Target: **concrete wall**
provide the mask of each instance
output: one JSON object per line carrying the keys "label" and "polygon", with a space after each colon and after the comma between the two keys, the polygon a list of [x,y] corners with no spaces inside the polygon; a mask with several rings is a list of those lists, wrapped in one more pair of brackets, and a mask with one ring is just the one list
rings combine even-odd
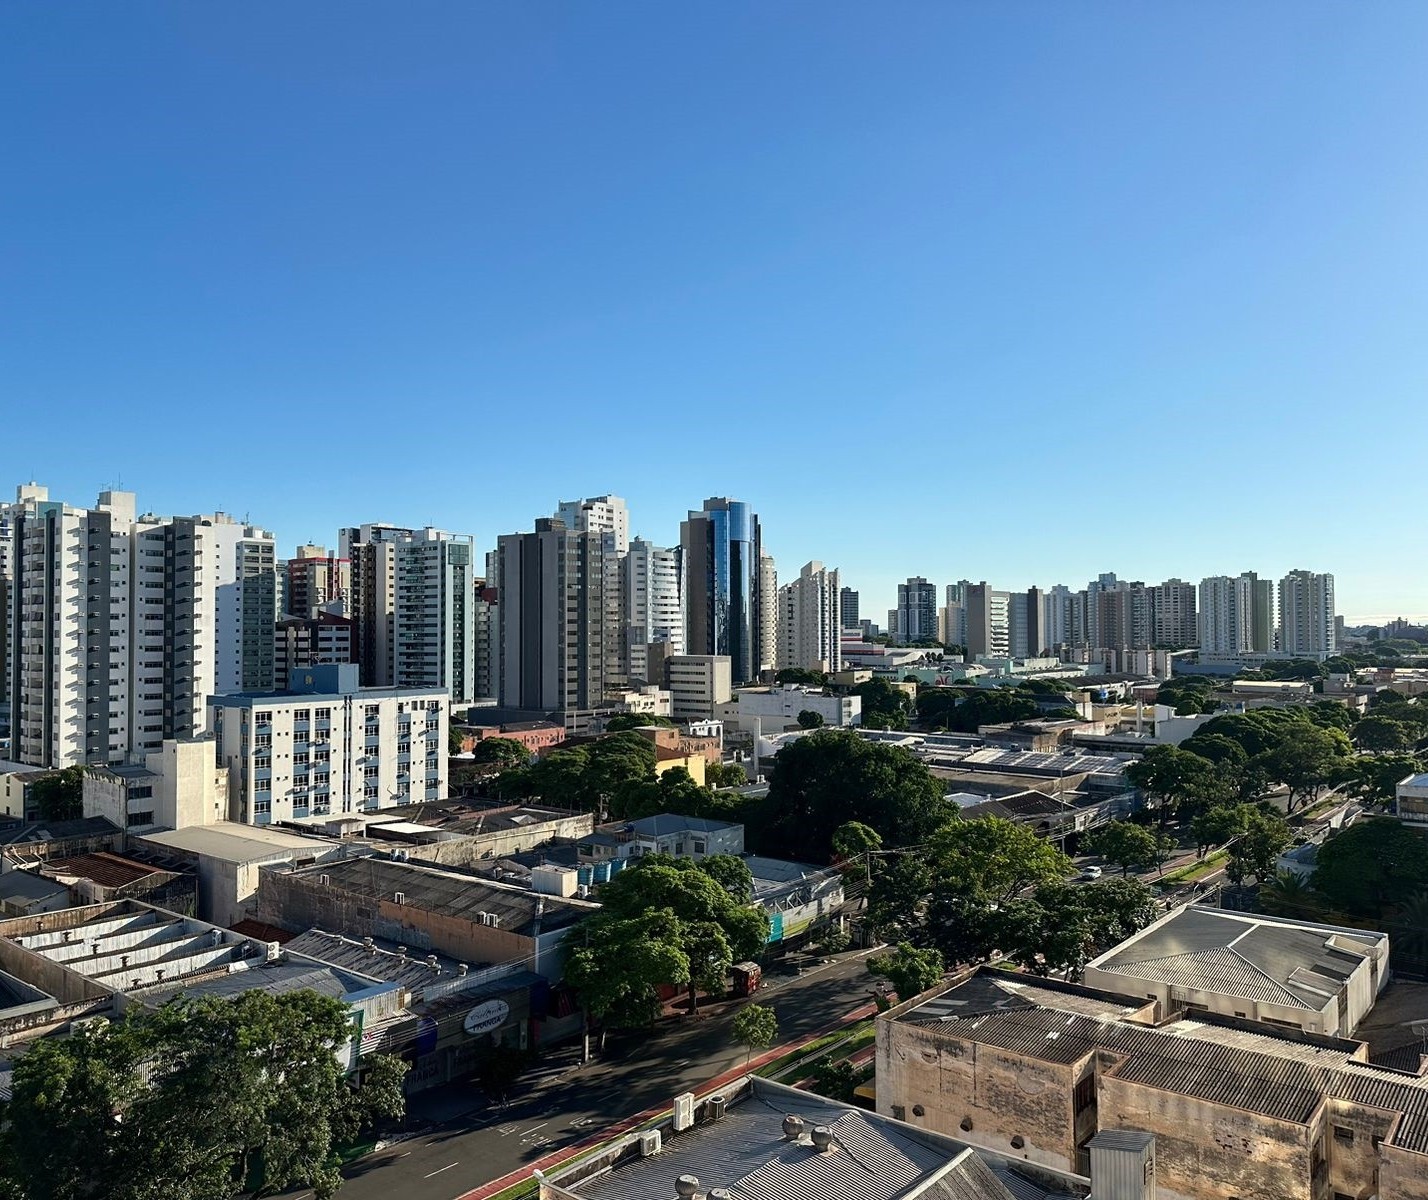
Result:
{"label": "concrete wall", "polygon": [[1102,1129],[1137,1129],[1155,1135],[1160,1200],[1230,1200],[1317,1200],[1311,1181],[1315,1131],[1308,1127],[1122,1080],[1099,1072],[1113,1067],[1116,1057],[1102,1053],[1098,1069],[1098,1119]]}
{"label": "concrete wall", "polygon": [[1380,1159],[1378,1195],[1384,1200],[1428,1200],[1428,1156],[1411,1152],[1387,1145],[1379,1147]]}
{"label": "concrete wall", "polygon": [[486,859],[506,857],[541,846],[555,838],[573,839],[589,835],[594,829],[594,816],[588,813],[573,813],[550,821],[436,842],[410,845],[402,844],[400,848],[414,859],[454,866],[464,866]]}
{"label": "concrete wall", "polygon": [[182,741],[169,740],[164,742],[158,755],[151,755],[146,765],[161,776],[154,783],[154,812],[156,824],[175,829],[211,824],[226,819],[228,808],[228,768],[215,765],[216,743],[202,740]]}
{"label": "concrete wall", "polygon": [[[877,1025],[876,1086],[878,1112],[1007,1156],[1064,1171],[1076,1170],[1076,1145],[1073,1100],[1076,1080],[1085,1073],[1085,1062],[1069,1065],[1043,1063],[896,1020],[882,1019]],[[1025,1140],[1021,1148],[1010,1145],[1015,1136]],[[971,1129],[962,1126],[970,1118]]]}

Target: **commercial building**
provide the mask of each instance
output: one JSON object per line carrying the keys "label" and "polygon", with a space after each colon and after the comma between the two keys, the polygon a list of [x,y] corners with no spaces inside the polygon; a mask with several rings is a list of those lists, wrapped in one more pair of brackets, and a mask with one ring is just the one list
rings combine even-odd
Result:
{"label": "commercial building", "polygon": [[1306,657],[1321,657],[1334,654],[1337,648],[1335,614],[1334,575],[1295,569],[1279,581],[1279,599],[1280,649],[1292,655]]}
{"label": "commercial building", "polygon": [[732,667],[729,657],[720,655],[671,655],[665,661],[665,683],[671,695],[672,716],[677,720],[713,720],[719,707],[731,699]]}
{"label": "commercial building", "polygon": [[351,813],[446,797],[449,706],[445,688],[359,688],[355,664],[314,667],[291,681],[289,691],[219,696],[210,701],[219,764],[229,769],[230,816],[241,823],[265,824],[313,815]]}
{"label": "commercial building", "polygon": [[502,705],[515,709],[563,714],[568,728],[575,714],[587,713],[601,705],[611,693],[622,690],[625,682],[620,663],[618,609],[612,614],[607,603],[607,535],[569,529],[560,518],[540,518],[533,532],[503,535],[498,540],[500,679]]}
{"label": "commercial building", "polygon": [[91,510],[49,501],[46,488],[28,485],[8,512],[12,533],[9,667],[13,758],[36,766],[136,762],[166,738],[189,737],[204,731],[206,698],[223,689],[272,687],[276,576],[271,534],[221,514],[180,519],[137,515],[133,493],[105,491]]}
{"label": "commercial building", "polygon": [[861,725],[861,697],[854,695],[833,695],[824,690],[800,685],[778,685],[765,688],[739,688],[731,700],[716,708],[716,715],[728,725],[735,725],[744,732],[752,732],[756,727],[766,734],[800,728],[799,717],[802,712],[815,712],[822,720],[823,725],[836,728]]}
{"label": "commercial building", "polygon": [[822,672],[835,672],[842,669],[841,646],[843,625],[840,610],[839,571],[826,569],[821,562],[812,561],[804,565],[798,577],[777,591],[779,628],[777,667],[805,669]]}
{"label": "commercial building", "polygon": [[1406,824],[1422,827],[1428,827],[1428,773],[1412,774],[1396,785],[1395,795],[1394,814]]}
{"label": "commercial building", "polygon": [[285,690],[294,674],[313,666],[354,662],[354,621],[350,618],[323,612],[310,617],[287,616],[277,621],[274,628],[274,689]]}
{"label": "commercial building", "polygon": [[1152,996],[1116,993],[984,968],[899,1005],[878,1020],[877,1110],[932,1132],[961,1136],[975,1146],[1065,1171],[1087,1173],[1099,1134],[1148,1134],[1154,1138],[1158,1200],[1318,1200],[1331,1195],[1407,1200],[1428,1198],[1428,1075],[1373,1065],[1363,1043],[1180,1007],[1170,1011]]}
{"label": "commercial building", "polygon": [[691,656],[720,656],[729,660],[732,683],[744,683],[756,678],[766,651],[765,610],[767,585],[758,517],[747,503],[720,497],[707,499],[702,510],[692,511],[681,525],[681,545],[685,575],[686,649]]}
{"label": "commercial building", "polygon": [[1187,905],[1175,910],[1086,965],[1084,984],[1110,992],[1155,997],[1166,1012],[1180,1007],[1190,1012],[1205,1011],[1335,1036],[1351,1037],[1389,980],[1387,936],[1381,933]]}
{"label": "commercial building", "polygon": [[[676,1097],[672,1113],[546,1174],[537,1171],[540,1200],[971,1200],[1072,1200],[1085,1195],[1087,1181],[1025,1166],[1007,1158],[974,1150],[961,1142],[804,1091],[748,1075],[699,1100],[692,1092]],[[1149,1200],[1148,1192],[1107,1194],[1113,1200]]]}
{"label": "commercial building", "polygon": [[663,548],[639,538],[629,543],[628,552],[620,562],[623,643],[626,656],[626,673],[629,679],[654,683],[663,681],[651,672],[648,649],[651,643],[666,643],[670,648],[666,653],[681,654],[684,648],[683,572],[680,547]]}
{"label": "commercial building", "polygon": [[902,642],[934,641],[938,640],[937,588],[924,577],[910,577],[903,583],[898,585],[896,614],[897,636]]}
{"label": "commercial building", "polygon": [[297,931],[315,928],[385,939],[424,953],[434,951],[469,964],[519,963],[551,982],[560,978],[563,959],[561,946],[569,932],[600,907],[584,901],[544,895],[431,867],[365,856],[290,870],[269,870],[261,873],[255,911],[259,920]]}
{"label": "commercial building", "polygon": [[351,566],[348,560],[330,554],[327,548],[311,544],[297,546],[296,556],[285,563],[286,589],[285,604],[281,610],[284,615],[312,619],[320,614],[346,615],[350,600],[351,584]]}

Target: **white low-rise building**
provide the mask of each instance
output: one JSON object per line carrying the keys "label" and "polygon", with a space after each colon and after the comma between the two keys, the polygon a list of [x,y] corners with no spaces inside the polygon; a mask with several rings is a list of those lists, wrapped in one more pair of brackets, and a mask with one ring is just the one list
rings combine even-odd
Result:
{"label": "white low-rise building", "polygon": [[826,727],[852,727],[861,725],[861,697],[830,695],[820,690],[797,685],[739,689],[733,699],[720,707],[719,714],[727,723],[732,723],[745,732],[753,731],[757,722],[764,733],[800,728],[799,715],[804,712],[817,713]]}
{"label": "white low-rise building", "polygon": [[359,688],[356,663],[309,667],[290,681],[289,691],[218,696],[209,701],[219,764],[229,769],[231,819],[247,824],[267,824],[307,816],[358,812],[446,798],[449,701],[446,688]]}
{"label": "white low-rise building", "polygon": [[1397,785],[1395,799],[1395,815],[1404,823],[1417,826],[1428,826],[1428,773],[1420,773],[1408,777]]}

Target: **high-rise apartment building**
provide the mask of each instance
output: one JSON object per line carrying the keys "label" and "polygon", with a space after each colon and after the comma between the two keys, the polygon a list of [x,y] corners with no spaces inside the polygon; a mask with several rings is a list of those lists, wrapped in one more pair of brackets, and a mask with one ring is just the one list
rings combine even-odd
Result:
{"label": "high-rise apartment building", "polygon": [[618,496],[607,495],[581,500],[560,502],[555,515],[571,530],[611,535],[614,554],[623,556],[629,548],[629,518],[626,502]]}
{"label": "high-rise apartment building", "polygon": [[453,704],[470,703],[475,697],[474,568],[473,538],[427,527],[420,530],[375,523],[341,529],[339,536],[339,557],[350,562],[350,613],[354,621],[354,654],[364,686],[448,687]]}
{"label": "high-rise apartment building", "polygon": [[1011,653],[1010,619],[1011,593],[991,588],[984,582],[965,585],[967,621],[966,660],[974,662],[977,656],[1006,657]]}
{"label": "high-rise apartment building", "polygon": [[946,603],[939,617],[940,640],[949,645],[965,647],[967,635],[966,589],[969,585],[965,579],[956,583],[946,585],[945,594]]}
{"label": "high-rise apartment building", "polygon": [[898,639],[909,644],[921,641],[937,641],[939,636],[937,594],[936,586],[922,577],[909,577],[905,583],[898,585]]}
{"label": "high-rise apartment building", "polygon": [[840,592],[840,622],[843,629],[858,629],[860,624],[859,592],[845,585]]}
{"label": "high-rise apartment building", "polygon": [[1033,587],[1024,592],[1011,593],[1008,601],[1009,638],[1009,653],[1014,657],[1022,658],[1038,655],[1046,646],[1044,628],[1044,594],[1040,589]]}
{"label": "high-rise apartment building", "polygon": [[1295,569],[1280,580],[1279,587],[1279,614],[1280,648],[1287,653],[1308,656],[1325,656],[1335,654],[1337,647],[1335,615],[1334,575]]}
{"label": "high-rise apartment building", "polygon": [[773,670],[779,658],[779,646],[780,628],[778,608],[778,578],[775,560],[770,554],[761,551],[759,561],[759,613],[758,666],[760,672]]}
{"label": "high-rise apartment building", "polygon": [[830,672],[841,670],[841,617],[839,571],[826,569],[821,562],[813,561],[803,567],[798,577],[778,591],[780,626],[778,667]]}
{"label": "high-rise apartment building", "polygon": [[565,713],[568,723],[576,714],[594,709],[623,683],[623,672],[616,680],[607,680],[606,665],[619,659],[619,628],[607,625],[604,592],[606,539],[600,534],[569,529],[560,518],[539,518],[534,531],[500,536],[497,551],[500,699],[504,706],[518,709]]}
{"label": "high-rise apartment building", "polygon": [[206,730],[206,699],[224,689],[264,690],[273,688],[276,575],[272,535],[224,515],[172,518],[137,515],[133,493],[105,491],[91,510],[49,501],[46,488],[27,487],[10,511],[12,577],[10,685],[14,758],[41,766],[139,762],[165,739],[192,737]]}
{"label": "high-rise apartment building", "polygon": [[352,663],[352,619],[331,613],[320,612],[311,617],[284,616],[278,620],[274,632],[275,690],[285,690],[298,673],[312,666],[346,664]]}
{"label": "high-rise apartment building", "polygon": [[1154,622],[1153,591],[1140,582],[1128,583],[1119,580],[1115,586],[1098,589],[1096,596],[1098,614],[1096,625],[1098,632],[1097,649],[1148,649],[1154,641]]}
{"label": "high-rise apartment building", "polygon": [[492,563],[496,552],[489,552],[487,556],[487,577],[474,580],[473,622],[475,642],[475,687],[478,698],[494,700],[499,697],[499,618],[498,614],[499,590],[491,584]]}
{"label": "high-rise apartment building", "polygon": [[1198,591],[1197,618],[1199,630],[1199,649],[1203,655],[1236,655],[1255,651],[1254,624],[1254,581],[1249,575],[1235,577],[1215,576],[1202,579]]}
{"label": "high-rise apartment building", "polygon": [[756,678],[769,643],[765,643],[763,594],[765,577],[759,521],[751,507],[744,502],[718,497],[706,500],[703,509],[690,512],[681,526],[681,544],[685,576],[686,650],[689,654],[729,657],[732,683],[744,683]]}
{"label": "high-rise apartment building", "polygon": [[286,589],[282,611],[286,615],[309,618],[325,612],[341,616],[347,615],[351,586],[351,569],[348,560],[330,554],[325,547],[309,544],[297,547],[296,557],[288,560],[285,566]]}
{"label": "high-rise apartment building", "polygon": [[679,547],[663,548],[637,537],[629,545],[628,551],[620,562],[620,588],[625,671],[630,680],[660,683],[659,679],[652,678],[648,661],[648,646],[652,643],[670,643],[672,655],[684,652],[683,574]]}
{"label": "high-rise apartment building", "polygon": [[1251,642],[1250,649],[1258,653],[1268,653],[1279,648],[1274,600],[1274,585],[1271,579],[1260,579],[1255,572],[1246,572],[1243,577],[1250,581],[1251,597]]}
{"label": "high-rise apartment building", "polygon": [[1152,603],[1154,618],[1154,644],[1158,646],[1183,648],[1196,645],[1198,641],[1196,590],[1194,585],[1178,578],[1172,578],[1153,588]]}

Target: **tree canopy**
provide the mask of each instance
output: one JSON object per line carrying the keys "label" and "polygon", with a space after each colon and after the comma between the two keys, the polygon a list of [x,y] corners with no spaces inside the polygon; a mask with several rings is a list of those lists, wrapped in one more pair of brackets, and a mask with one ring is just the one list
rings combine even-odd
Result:
{"label": "tree canopy", "polygon": [[1163,862],[1174,849],[1175,840],[1144,826],[1128,822],[1112,821],[1094,832],[1087,840],[1087,847],[1107,861],[1120,867],[1123,875],[1132,868],[1145,869]]}
{"label": "tree canopy", "polygon": [[73,820],[82,817],[82,802],[84,771],[83,766],[72,766],[50,773],[43,774],[29,785],[29,799],[37,806],[42,820],[49,821]]}
{"label": "tree canopy", "polygon": [[581,996],[590,1014],[625,1026],[651,1021],[658,1011],[658,986],[687,984],[691,1013],[696,1010],[698,990],[721,991],[731,964],[759,957],[768,939],[768,917],[761,909],[749,907],[738,893],[753,890],[747,868],[740,860],[717,855],[700,861],[649,856],[600,887],[601,912],[585,921],[573,936],[566,964],[566,978]]}
{"label": "tree canopy", "polygon": [[1354,824],[1329,839],[1318,850],[1313,886],[1333,907],[1360,916],[1378,916],[1390,905],[1405,903],[1413,894],[1428,888],[1428,840],[1391,817],[1377,817]]}
{"label": "tree canopy", "polygon": [[532,757],[530,749],[522,743],[512,738],[495,736],[485,738],[477,742],[472,751],[472,758],[477,763],[492,764],[500,768],[526,766]]}
{"label": "tree canopy", "polygon": [[900,1000],[906,1000],[934,986],[944,975],[944,965],[941,953],[935,949],[921,949],[902,941],[894,950],[869,957],[867,966],[870,973],[888,980]]}
{"label": "tree canopy", "polygon": [[735,1042],[746,1047],[746,1065],[754,1050],[766,1049],[772,1046],[777,1035],[777,1016],[773,1008],[756,1004],[749,1004],[740,1009],[736,1014],[732,1023],[732,1035]]}
{"label": "tree canopy", "polygon": [[871,826],[889,847],[919,842],[936,828],[944,813],[943,789],[922,761],[905,749],[868,741],[849,731],[818,730],[783,747],[774,761],[768,797],[775,821],[769,832],[767,853],[796,860],[827,863],[833,855],[832,835],[845,822],[856,820]]}
{"label": "tree canopy", "polygon": [[675,727],[675,722],[668,717],[637,713],[622,713],[605,720],[605,732],[614,733],[652,726]]}
{"label": "tree canopy", "polygon": [[17,1060],[0,1153],[0,1168],[12,1194],[31,1200],[141,1200],[158,1195],[186,1200],[226,1200],[252,1192],[254,1177],[265,1191],[304,1186],[327,1198],[341,1185],[334,1152],[377,1124],[402,1116],[404,1064],[388,1055],[370,1057],[361,1086],[348,1079],[334,1052],[352,1036],[347,1007],[308,990],[276,996],[254,988],[233,998],[183,999],[152,1013],[85,1030],[65,1039],[43,1039]]}

